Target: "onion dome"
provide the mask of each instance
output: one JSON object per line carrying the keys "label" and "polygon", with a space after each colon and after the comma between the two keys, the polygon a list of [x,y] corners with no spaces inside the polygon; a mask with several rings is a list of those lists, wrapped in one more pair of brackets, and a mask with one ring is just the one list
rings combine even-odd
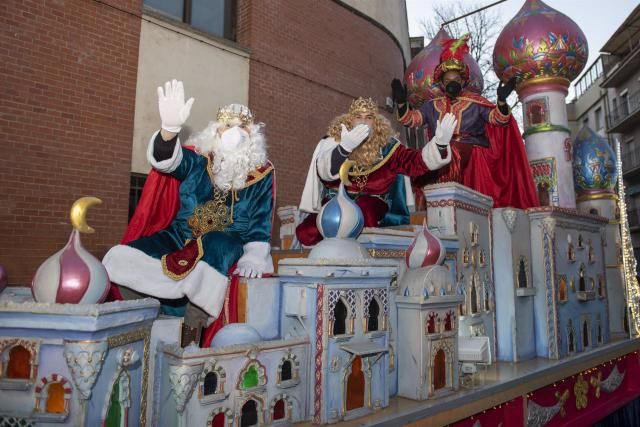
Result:
{"label": "onion dome", "polygon": [[106,270],[100,261],[86,250],[82,245],[79,231],[74,229],[71,234],[67,243],[62,249],[43,262],[38,269],[32,282],[32,291],[35,301],[51,303],[94,304],[104,301],[109,290],[110,282]]}
{"label": "onion dome", "polygon": [[583,126],[576,136],[573,146],[573,161],[574,183],[578,198],[588,199],[603,193],[613,193],[617,182],[618,174],[616,167],[616,160],[614,152],[605,139],[586,126]]}
{"label": "onion dome", "polygon": [[85,217],[87,209],[92,205],[102,203],[99,199],[92,197],[83,197],[75,202],[71,210],[71,221],[74,227],[67,243],[62,249],[43,262],[37,270],[32,282],[32,293],[35,301],[51,303],[94,304],[104,301],[110,288],[110,283],[107,272],[102,263],[82,246],[80,238],[80,232],[90,233],[95,231],[87,225]]}
{"label": "onion dome", "polygon": [[364,218],[360,207],[347,195],[343,184],[341,182],[337,196],[333,198],[323,206],[318,215],[316,221],[318,229],[324,238],[337,238],[342,239],[349,238],[354,239],[360,234],[364,226]]}
{"label": "onion dome", "polygon": [[405,259],[407,267],[413,269],[439,264],[443,262],[446,252],[441,240],[430,232],[425,221],[422,229],[410,245],[406,252]]}
{"label": "onion dome", "polygon": [[400,285],[402,290],[401,295],[408,297],[418,297],[424,300],[435,299],[442,297],[456,296],[457,289],[452,279],[452,274],[446,267],[439,265],[433,265],[417,270],[408,270],[404,275]]}
{"label": "onion dome", "polygon": [[536,81],[542,78],[558,78],[561,83],[568,87],[570,81],[577,77],[584,67],[588,56],[588,46],[586,38],[579,26],[570,18],[550,7],[540,0],[526,0],[521,9],[505,27],[497,39],[493,54],[493,67],[499,79],[506,82],[514,77],[519,79],[519,90],[523,82]]}
{"label": "onion dome", "polygon": [[211,348],[223,347],[233,345],[238,345],[254,343],[262,341],[262,338],[255,328],[245,323],[232,323],[226,325],[217,332],[210,345]]}
{"label": "onion dome", "polygon": [[[452,37],[442,28],[425,48],[423,48],[414,58],[407,67],[404,78],[408,91],[408,101],[415,109],[424,102],[444,94],[438,82],[434,80],[434,72],[436,68],[440,63],[444,43]],[[483,89],[483,79],[481,71],[475,59],[466,52],[463,56],[464,63],[468,66],[470,74],[470,79],[465,89],[478,93],[481,93]]]}

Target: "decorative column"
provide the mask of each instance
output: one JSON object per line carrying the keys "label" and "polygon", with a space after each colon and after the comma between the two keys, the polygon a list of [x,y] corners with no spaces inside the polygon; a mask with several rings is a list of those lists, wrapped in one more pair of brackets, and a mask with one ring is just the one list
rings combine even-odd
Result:
{"label": "decorative column", "polygon": [[86,408],[86,403],[90,398],[93,387],[101,370],[108,347],[107,341],[64,341],[64,354],[65,360],[71,374],[73,382],[78,392],[80,399],[80,411],[79,426],[85,426]]}
{"label": "decorative column", "polygon": [[171,388],[176,404],[176,409],[178,412],[179,426],[186,427],[188,424],[184,411],[186,404],[192,396],[195,384],[196,384],[203,368],[203,365],[189,366],[191,365],[169,365],[169,380]]}
{"label": "decorative column", "polygon": [[572,149],[565,100],[570,82],[579,75],[585,65],[588,54],[588,45],[583,32],[573,20],[538,0],[526,0],[522,8],[506,26],[496,41],[493,56],[494,70],[502,82],[517,78],[516,90],[523,105],[525,144],[541,204],[569,208],[576,208],[572,168]]}

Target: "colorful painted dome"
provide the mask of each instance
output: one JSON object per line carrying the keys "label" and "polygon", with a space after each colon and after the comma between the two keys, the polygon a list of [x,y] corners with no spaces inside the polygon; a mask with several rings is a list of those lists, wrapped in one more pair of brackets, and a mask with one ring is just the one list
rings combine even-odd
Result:
{"label": "colorful painted dome", "polygon": [[[434,70],[438,66],[443,49],[441,44],[452,37],[442,28],[436,35],[431,42],[418,53],[407,67],[404,78],[408,92],[408,101],[414,108],[419,106],[424,102],[438,96],[442,95],[442,91],[437,82],[433,81]],[[465,54],[464,61],[470,69],[470,80],[467,86],[467,89],[477,93],[482,93],[484,83],[481,71],[475,59],[470,54]]]}
{"label": "colorful painted dome", "polygon": [[578,196],[581,197],[603,193],[612,193],[616,184],[618,175],[616,167],[616,160],[614,152],[605,139],[586,126],[578,132],[573,145],[573,165],[575,189]]}
{"label": "colorful painted dome", "polygon": [[588,56],[588,46],[586,38],[579,26],[570,18],[550,7],[540,0],[526,0],[524,5],[516,15],[505,27],[497,39],[493,54],[493,66],[498,77],[503,81],[507,81],[516,76],[521,82],[542,77],[559,77],[570,81],[577,77],[584,67]]}

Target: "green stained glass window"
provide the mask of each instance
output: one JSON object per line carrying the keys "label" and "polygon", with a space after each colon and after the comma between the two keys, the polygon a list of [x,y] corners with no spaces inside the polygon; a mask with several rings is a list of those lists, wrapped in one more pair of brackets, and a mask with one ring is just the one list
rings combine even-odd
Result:
{"label": "green stained glass window", "polygon": [[243,378],[242,383],[242,388],[246,389],[250,388],[255,387],[259,384],[259,379],[258,372],[255,366],[251,365],[247,370]]}

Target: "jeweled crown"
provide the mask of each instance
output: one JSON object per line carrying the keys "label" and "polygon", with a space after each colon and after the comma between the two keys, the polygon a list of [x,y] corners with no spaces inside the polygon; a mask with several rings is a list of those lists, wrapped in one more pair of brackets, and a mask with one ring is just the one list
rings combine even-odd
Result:
{"label": "jeweled crown", "polygon": [[378,112],[378,108],[377,104],[373,99],[369,97],[370,98],[359,97],[352,102],[349,111],[349,115],[357,115],[365,113],[366,114],[375,114]]}
{"label": "jeweled crown", "polygon": [[239,104],[230,104],[219,108],[216,119],[219,123],[228,124],[233,121],[236,120],[240,121],[242,126],[250,125],[253,121],[253,116],[249,108],[243,105]]}

